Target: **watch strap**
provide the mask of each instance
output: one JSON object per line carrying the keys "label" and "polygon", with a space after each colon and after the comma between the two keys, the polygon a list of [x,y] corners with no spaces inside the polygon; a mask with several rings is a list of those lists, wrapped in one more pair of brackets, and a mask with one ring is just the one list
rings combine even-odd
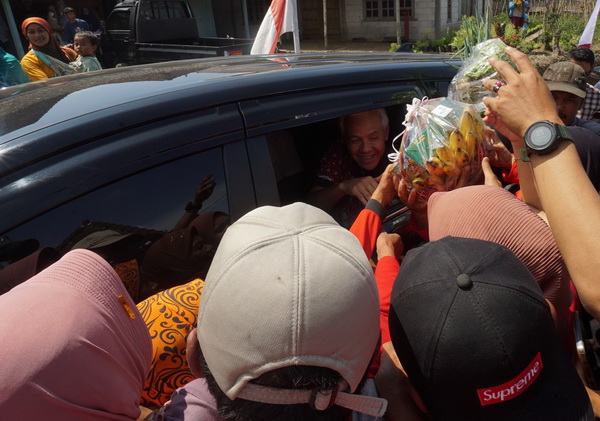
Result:
{"label": "watch strap", "polygon": [[527,149],[523,148],[522,147],[519,151],[519,156],[515,156],[515,160],[521,160],[524,162],[531,162]]}

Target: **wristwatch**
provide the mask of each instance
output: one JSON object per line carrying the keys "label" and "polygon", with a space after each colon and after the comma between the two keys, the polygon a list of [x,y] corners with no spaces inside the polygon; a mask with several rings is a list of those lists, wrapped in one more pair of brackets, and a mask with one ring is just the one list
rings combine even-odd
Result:
{"label": "wristwatch", "polygon": [[521,155],[524,161],[525,154],[523,152],[534,153],[538,155],[544,155],[553,152],[561,141],[574,141],[568,129],[563,125],[544,120],[533,123],[527,130],[525,133],[524,140],[527,151],[522,151]]}

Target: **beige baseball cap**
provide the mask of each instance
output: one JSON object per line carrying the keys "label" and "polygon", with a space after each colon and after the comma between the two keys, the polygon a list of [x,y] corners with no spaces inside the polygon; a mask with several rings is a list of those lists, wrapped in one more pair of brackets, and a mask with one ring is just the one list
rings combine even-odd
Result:
{"label": "beige baseball cap", "polygon": [[[302,202],[282,207],[261,207],[245,215],[228,228],[219,246],[207,276],[199,308],[198,325],[199,343],[208,366],[221,390],[231,399],[239,398],[273,404],[289,404],[310,403],[314,408],[323,410],[334,404],[377,416],[382,416],[388,403],[383,399],[353,394],[361,382],[379,342],[379,297],[372,269],[357,238],[321,210]],[[259,385],[251,381],[265,373],[288,366],[315,366],[329,368],[338,372],[343,380],[336,391],[322,391],[279,389]]]}
{"label": "beige baseball cap", "polygon": [[552,64],[546,70],[543,75],[543,77],[550,91],[561,91],[571,93],[581,98],[586,98],[586,77],[585,72],[582,67],[577,64],[565,61]]}

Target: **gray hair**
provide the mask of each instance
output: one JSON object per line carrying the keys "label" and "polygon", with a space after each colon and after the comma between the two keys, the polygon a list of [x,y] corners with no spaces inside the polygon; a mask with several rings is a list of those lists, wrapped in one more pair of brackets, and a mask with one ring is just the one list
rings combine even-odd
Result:
{"label": "gray hair", "polygon": [[347,115],[340,117],[338,121],[340,131],[342,140],[346,138],[346,125],[348,121],[358,115],[366,113],[372,113],[377,112],[381,120],[382,128],[383,126],[384,131],[387,131],[389,127],[389,119],[386,110],[382,108],[375,109]]}

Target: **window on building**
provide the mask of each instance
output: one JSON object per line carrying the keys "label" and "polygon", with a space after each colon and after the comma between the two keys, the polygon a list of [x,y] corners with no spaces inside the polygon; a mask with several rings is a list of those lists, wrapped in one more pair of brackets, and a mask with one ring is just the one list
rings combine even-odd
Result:
{"label": "window on building", "polygon": [[452,22],[452,0],[447,0],[447,20],[448,22]]}
{"label": "window on building", "polygon": [[[369,20],[394,20],[396,16],[395,5],[395,0],[365,0],[365,17]],[[412,0],[399,0],[399,10],[400,16],[412,16]]]}

